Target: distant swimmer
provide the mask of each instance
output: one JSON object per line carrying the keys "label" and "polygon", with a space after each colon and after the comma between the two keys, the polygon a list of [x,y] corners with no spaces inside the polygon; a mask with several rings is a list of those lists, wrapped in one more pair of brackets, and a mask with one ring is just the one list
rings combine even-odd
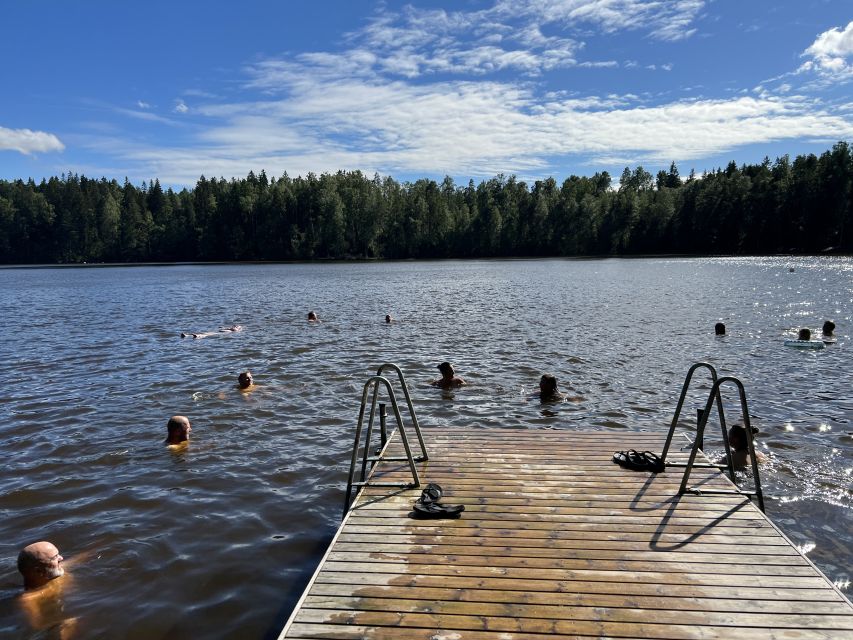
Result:
{"label": "distant swimmer", "polygon": [[442,377],[431,382],[431,385],[447,389],[464,385],[467,383],[460,377],[455,375],[454,367],[450,363],[446,361],[437,366],[442,375]]}
{"label": "distant swimmer", "polygon": [[254,384],[253,377],[250,371],[244,371],[239,374],[238,379],[238,386],[241,391],[250,391],[254,388]]}
{"label": "distant swimmer", "polygon": [[831,320],[826,320],[823,325],[822,330],[822,336],[828,338],[834,337],[834,331],[836,327],[835,323]]}
{"label": "distant swimmer", "polygon": [[798,340],[803,341],[811,341],[811,333],[810,329],[806,328],[801,328],[798,333]]}
{"label": "distant swimmer", "polygon": [[389,324],[393,322],[394,320],[390,314],[386,314],[385,318],[385,322]]}
{"label": "distant swimmer", "polygon": [[726,327],[724,323],[720,322],[717,322],[714,327],[715,331],[715,335],[719,336],[727,334],[726,333]]}
{"label": "distant swimmer", "polygon": [[189,434],[192,430],[190,422],[187,417],[181,415],[177,415],[170,418],[167,424],[167,438],[165,443],[169,445],[179,445],[189,441]]}
{"label": "distant swimmer", "polygon": [[558,391],[556,377],[550,374],[543,374],[540,379],[539,386],[539,397],[542,402],[558,402],[564,400],[564,395]]}
{"label": "distant swimmer", "polygon": [[[732,464],[735,469],[745,469],[749,463],[749,451],[746,428],[742,425],[738,423],[733,425],[728,432],[728,441],[732,456]],[[756,451],[756,461],[760,462],[764,461],[765,457],[761,452]],[[758,433],[758,429],[752,426],[752,434]]]}
{"label": "distant swimmer", "polygon": [[314,311],[310,311],[307,316],[307,320],[310,322],[319,322],[318,316],[317,315]]}
{"label": "distant swimmer", "polygon": [[212,332],[188,333],[182,332],[180,335],[181,338],[186,338],[190,337],[196,339],[217,335],[219,333],[228,333],[239,332],[243,330],[242,325],[232,325],[228,327],[222,327],[216,332]]}
{"label": "distant swimmer", "polygon": [[39,541],[26,546],[19,554],[17,562],[18,569],[23,576],[25,589],[30,590],[40,588],[52,580],[62,577],[65,573],[62,563],[64,559],[60,554],[58,548],[50,542],[44,541]]}

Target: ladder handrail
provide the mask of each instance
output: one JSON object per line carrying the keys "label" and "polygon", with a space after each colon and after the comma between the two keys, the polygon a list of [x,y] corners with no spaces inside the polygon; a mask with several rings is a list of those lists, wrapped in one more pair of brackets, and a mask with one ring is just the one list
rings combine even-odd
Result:
{"label": "ladder handrail", "polygon": [[[383,486],[394,486],[404,488],[420,486],[420,480],[402,418],[394,391],[389,380],[378,374],[369,378],[364,384],[349,471],[344,508],[344,516],[349,509],[352,499],[353,487],[357,485],[361,488],[368,485],[367,476],[367,465],[368,459],[375,462],[376,458],[369,458],[375,410],[380,386],[384,387],[388,395],[397,423],[398,429],[406,454],[406,458],[385,458],[389,460],[407,461],[412,475],[413,483],[379,483]],[[396,365],[387,363],[380,367],[380,372],[387,367],[392,367],[397,371],[400,382],[405,394],[424,456],[417,461],[427,460],[426,451],[402,372]],[[363,426],[368,394],[372,387],[373,393],[362,459],[360,482],[354,482]],[[388,443],[383,443],[382,454]]]}
{"label": "ladder handrail", "polygon": [[[675,411],[661,455],[661,460],[668,466],[683,466],[683,463],[665,463],[678,422],[694,372],[700,368],[707,368],[711,374],[712,383],[716,384],[718,377],[715,367],[708,362],[697,362],[691,366],[687,373]],[[728,442],[726,425],[722,402],[719,392],[719,387],[716,387],[716,393],[712,393],[709,397],[716,400],[726,454],[727,468],[731,480],[735,483],[735,475],[731,459],[731,455]],[[702,443],[702,438],[697,430],[695,443],[696,447]],[[703,417],[707,423],[708,414],[703,412]],[[707,405],[705,411],[710,411],[711,405]]]}
{"label": "ladder handrail", "polygon": [[418,420],[403,373],[400,367],[392,363],[384,363],[378,368],[376,376],[381,376],[384,369],[389,368],[393,369],[397,374],[399,382],[403,392],[419,443],[422,455],[419,461],[426,461],[429,459],[424,440],[420,428]]}
{"label": "ladder handrail", "polygon": [[[700,493],[736,493],[748,496],[753,495],[757,496],[759,509],[763,512],[765,511],[757,460],[755,453],[753,436],[744,386],[738,378],[731,376],[726,376],[716,380],[709,395],[705,408],[697,426],[697,435],[688,460],[679,490],[680,496],[688,491],[687,485],[698,451],[697,443],[701,440],[707,423],[711,407],[714,401],[719,399],[719,389],[724,383],[733,382],[738,388],[743,421],[747,436],[748,453],[750,457],[754,484],[754,492],[705,490]],[[732,468],[732,459],[727,436],[725,442],[728,465]]]}

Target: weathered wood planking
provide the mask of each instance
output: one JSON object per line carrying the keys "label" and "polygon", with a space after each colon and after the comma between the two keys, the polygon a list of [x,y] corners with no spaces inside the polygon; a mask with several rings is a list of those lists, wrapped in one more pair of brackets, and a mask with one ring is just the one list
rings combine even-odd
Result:
{"label": "weathered wood planking", "polygon": [[[435,482],[444,487],[443,503],[466,505],[460,519],[413,520],[410,507],[422,491],[367,487],[357,499],[279,638],[369,638],[395,640],[533,640],[576,637],[680,639],[755,639],[800,638],[853,639],[853,605],[747,500],[735,495],[677,496],[682,469],[656,474],[623,470],[611,462],[613,452],[630,448],[660,452],[661,434],[507,429],[468,429],[446,431],[424,430],[431,460],[418,466],[422,483]],[[381,462],[374,471],[374,480],[407,482],[407,463]],[[729,489],[729,481],[716,469],[694,469],[691,485]],[[403,455],[399,441],[393,437],[387,455]],[[677,451],[672,459],[687,459]]]}

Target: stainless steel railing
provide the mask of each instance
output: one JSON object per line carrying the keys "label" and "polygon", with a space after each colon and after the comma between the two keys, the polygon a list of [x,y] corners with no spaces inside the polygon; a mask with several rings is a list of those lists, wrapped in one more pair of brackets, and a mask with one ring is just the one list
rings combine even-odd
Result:
{"label": "stainless steel railing", "polygon": [[[729,376],[718,378],[715,368],[708,363],[699,362],[693,365],[688,371],[662,453],[661,458],[667,467],[684,467],[684,472],[678,494],[690,493],[698,495],[714,495],[733,494],[742,495],[748,498],[756,497],[761,511],[765,510],[757,460],[745,389],[741,381],[734,377]],[[699,368],[708,368],[713,383],[703,410],[699,411],[695,438],[692,444],[688,461],[684,463],[665,462],[693,374]],[[729,441],[720,389],[726,383],[733,383],[738,389],[744,429],[746,433],[747,445],[753,475],[754,491],[744,490],[739,487],[735,473]],[[714,403],[717,404],[720,424],[725,451],[726,464],[697,463],[696,458],[703,445],[705,429]],[[697,467],[726,469],[736,489],[703,489],[687,486],[692,470]]]}
{"label": "stainless steel railing", "polygon": [[[415,463],[428,460],[428,455],[419,424],[402,370],[396,364],[386,363],[379,367],[376,375],[370,377],[364,385],[352,453],[344,506],[344,516],[354,500],[353,489],[368,486],[375,486],[409,488],[420,486],[420,480]],[[387,442],[385,404],[380,404],[380,449],[378,453],[371,454],[373,431],[380,389],[384,389],[390,402],[406,457],[390,457],[384,455]],[[378,460],[391,461],[407,461],[412,477],[412,483],[393,483],[371,481],[370,476],[373,467]],[[409,415],[420,447],[420,455],[414,458],[395,394],[389,379],[381,375],[385,369],[391,369],[397,373],[397,379],[405,397]],[[372,389],[372,396],[363,447],[361,441],[368,396]],[[361,463],[360,480],[354,480],[360,451]]]}

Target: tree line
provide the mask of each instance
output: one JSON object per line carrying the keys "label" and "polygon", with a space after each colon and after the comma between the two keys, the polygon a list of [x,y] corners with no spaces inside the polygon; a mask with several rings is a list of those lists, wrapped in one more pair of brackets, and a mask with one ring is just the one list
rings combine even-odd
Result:
{"label": "tree line", "polygon": [[390,177],[369,177],[358,171],[274,178],[252,172],[244,179],[199,179],[193,189],[163,189],[157,179],[139,186],[69,173],[40,182],[0,180],[0,262],[8,264],[167,261],[218,261],[610,255],[670,253],[687,254],[755,254],[834,251],[853,254],[853,160],[849,143],[841,141],[820,155],[785,156],[753,165],[731,163],[716,170],[682,178],[675,164],[653,176],[641,167],[625,168],[616,185],[606,171],[588,177],[570,176],[559,185],[553,177],[530,184],[504,175],[459,187],[449,176],[440,182],[426,179],[401,183]]}

